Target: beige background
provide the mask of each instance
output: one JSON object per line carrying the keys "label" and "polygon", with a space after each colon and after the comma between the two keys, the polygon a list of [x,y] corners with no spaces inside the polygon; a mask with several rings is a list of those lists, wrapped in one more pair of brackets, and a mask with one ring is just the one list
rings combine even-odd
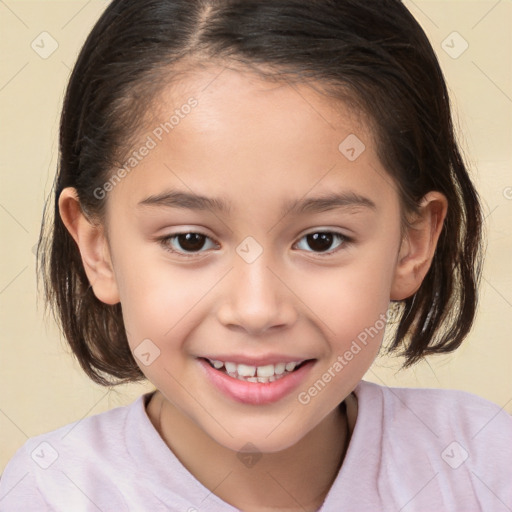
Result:
{"label": "beige background", "polygon": [[[0,470],[27,438],[133,400],[151,387],[147,385],[133,385],[109,390],[93,384],[82,373],[50,319],[44,319],[42,302],[36,303],[35,260],[33,251],[38,235],[44,199],[49,191],[56,166],[58,119],[64,88],[78,51],[88,32],[108,1],[24,1],[0,0],[1,65],[0,69],[1,147],[0,225],[1,229],[0,294]],[[488,248],[479,313],[475,327],[467,342],[455,354],[431,359],[407,371],[398,372],[400,360],[378,359],[366,376],[367,380],[391,386],[456,388],[469,391],[491,400],[512,413],[512,170],[512,53],[511,48],[512,1],[448,1],[406,0],[406,4],[427,32],[438,54],[453,97],[458,123],[464,136],[463,145],[485,204],[487,218]],[[30,45],[45,30],[58,44],[56,51],[44,60]],[[445,40],[453,55],[462,51],[464,43],[453,31],[458,32],[470,46],[457,58],[447,55],[441,44]],[[46,39],[45,49],[51,48],[50,39]]]}

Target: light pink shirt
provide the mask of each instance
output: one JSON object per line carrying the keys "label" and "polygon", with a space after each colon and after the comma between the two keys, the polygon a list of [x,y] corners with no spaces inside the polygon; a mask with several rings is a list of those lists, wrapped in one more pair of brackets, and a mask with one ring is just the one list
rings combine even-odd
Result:
{"label": "light pink shirt", "polygon": [[[355,389],[359,407],[356,424],[343,465],[321,508],[320,512],[451,512],[512,512],[512,417],[495,404],[466,392],[430,389],[390,388],[362,381]],[[46,434],[29,439],[9,462],[0,481],[0,511],[117,512],[129,511],[236,512],[235,508],[220,499],[196,480],[179,461],[163,441],[146,415],[145,404],[149,394],[138,398],[133,404],[96,415]]]}

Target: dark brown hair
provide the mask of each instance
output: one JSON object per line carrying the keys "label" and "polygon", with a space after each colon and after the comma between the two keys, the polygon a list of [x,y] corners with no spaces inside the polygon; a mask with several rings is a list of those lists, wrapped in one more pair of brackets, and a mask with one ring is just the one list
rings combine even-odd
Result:
{"label": "dark brown hair", "polygon": [[405,356],[405,368],[427,355],[456,350],[470,329],[475,315],[481,263],[481,208],[456,142],[447,90],[436,56],[423,30],[399,0],[114,0],[99,19],[83,46],[68,84],[61,117],[59,166],[51,198],[47,204],[38,253],[47,303],[52,306],[70,345],[84,370],[94,381],[106,385],[144,378],[129,349],[120,306],[101,303],[92,293],[77,246],[63,224],[58,211],[58,197],[65,187],[75,187],[84,212],[101,219],[105,201],[93,194],[119,165],[119,153],[126,147],[157,94],[183,63],[233,62],[256,70],[266,79],[310,80],[324,86],[334,98],[349,99],[371,120],[380,159],[399,189],[404,211],[417,211],[419,201],[428,191],[437,190],[446,196],[450,205],[431,267],[418,292],[400,303],[401,309],[388,350]]}

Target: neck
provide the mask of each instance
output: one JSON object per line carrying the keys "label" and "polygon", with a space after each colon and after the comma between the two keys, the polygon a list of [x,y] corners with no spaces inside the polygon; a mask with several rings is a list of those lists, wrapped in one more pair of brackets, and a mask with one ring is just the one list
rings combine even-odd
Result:
{"label": "neck", "polygon": [[248,455],[247,462],[242,464],[237,453],[217,443],[188,418],[182,414],[157,391],[153,396],[147,407],[148,416],[164,441],[180,461],[198,481],[221,499],[239,509],[249,512],[291,511],[296,510],[313,512],[319,509],[339,471],[344,458],[357,413],[357,404],[354,395],[349,395],[343,404],[335,409],[295,445],[280,452]]}

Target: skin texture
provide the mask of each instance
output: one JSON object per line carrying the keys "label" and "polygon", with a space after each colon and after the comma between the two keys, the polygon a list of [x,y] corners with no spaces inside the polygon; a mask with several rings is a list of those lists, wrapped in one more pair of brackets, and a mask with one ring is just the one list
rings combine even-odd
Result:
{"label": "skin texture", "polygon": [[[346,399],[353,426],[357,410],[351,393],[377,355],[385,331],[381,329],[306,405],[297,398],[325,374],[365,328],[376,326],[391,301],[406,298],[416,291],[429,268],[446,211],[446,199],[439,192],[431,192],[423,199],[419,216],[410,219],[411,226],[401,238],[400,204],[396,186],[379,161],[371,131],[342,105],[306,85],[269,83],[241,70],[217,68],[198,71],[162,93],[141,141],[192,96],[199,102],[108,194],[105,223],[90,222],[81,212],[73,188],[63,190],[59,203],[62,219],[79,246],[87,274],[97,297],[108,305],[121,302],[131,350],[148,338],[161,352],[148,367],[136,359],[143,372],[158,390],[148,406],[149,417],[169,447],[200,482],[230,504],[247,511],[280,510],[317,510],[339,470],[347,434],[344,409],[337,406]],[[207,380],[197,357],[240,353],[249,356],[287,355],[293,360],[316,360],[301,385],[279,401],[264,405],[241,404],[224,395]],[[226,212],[138,204],[143,200],[171,189],[223,199],[232,205]],[[284,202],[320,196],[335,192],[356,194],[372,201],[375,207],[355,205],[299,214],[283,212]],[[167,250],[157,238],[187,232],[207,235],[202,249],[190,258]],[[352,162],[338,148],[348,135],[354,134],[365,144],[365,150]],[[339,233],[348,239],[333,237],[327,256],[304,236],[321,231]],[[261,255],[249,264],[235,250],[248,235],[263,249]],[[263,455],[256,465],[247,468],[236,455],[249,441]],[[185,252],[178,239],[169,239],[166,247]]]}

